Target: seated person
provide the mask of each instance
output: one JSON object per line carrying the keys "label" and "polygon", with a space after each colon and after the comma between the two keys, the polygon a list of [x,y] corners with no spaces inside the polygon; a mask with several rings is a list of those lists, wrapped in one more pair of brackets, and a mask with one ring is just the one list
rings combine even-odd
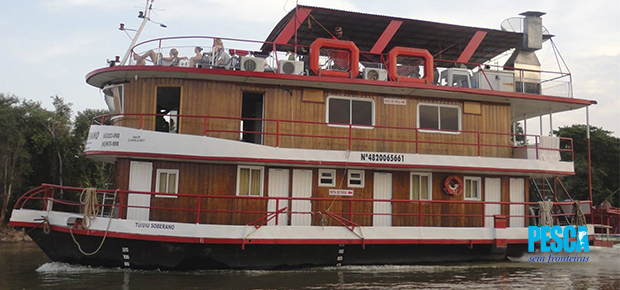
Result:
{"label": "seated person", "polygon": [[202,52],[203,48],[198,46],[196,47],[195,47],[194,51],[196,54],[195,56],[190,58],[190,64],[189,62],[190,67],[196,67],[197,64],[202,63],[207,61],[205,55],[202,54]]}
{"label": "seated person", "polygon": [[136,61],[136,65],[143,65],[147,64],[145,60],[148,56],[153,64],[171,66],[178,66],[180,60],[188,59],[185,57],[179,57],[177,49],[170,49],[169,57],[164,57],[160,54],[156,53],[152,50],[148,51],[142,55],[138,55],[137,53],[134,53],[134,60]]}
{"label": "seated person", "polygon": [[230,57],[226,51],[225,52],[224,46],[222,40],[218,38],[214,38],[212,50],[211,54],[212,64],[212,65],[217,66],[223,66],[227,65],[230,59]]}

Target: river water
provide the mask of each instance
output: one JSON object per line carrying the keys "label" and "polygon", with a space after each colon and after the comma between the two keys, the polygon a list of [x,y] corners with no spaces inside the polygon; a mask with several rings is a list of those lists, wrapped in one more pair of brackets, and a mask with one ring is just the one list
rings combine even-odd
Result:
{"label": "river water", "polygon": [[613,248],[590,247],[590,253],[580,253],[580,256],[589,256],[589,262],[541,263],[531,262],[528,255],[512,261],[496,262],[454,263],[449,264],[406,266],[354,266],[328,267],[275,271],[255,271],[221,270],[187,272],[143,271],[118,269],[95,268],[51,262],[34,243],[0,244],[0,289],[119,289],[128,290],[149,289],[322,289],[510,289],[620,289],[620,243]]}

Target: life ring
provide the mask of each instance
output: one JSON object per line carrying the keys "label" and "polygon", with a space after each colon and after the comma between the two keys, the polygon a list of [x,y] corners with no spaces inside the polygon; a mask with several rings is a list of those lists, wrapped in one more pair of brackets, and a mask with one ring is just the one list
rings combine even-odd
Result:
{"label": "life ring", "polygon": [[447,194],[452,195],[460,195],[463,189],[463,183],[461,179],[459,177],[455,176],[450,176],[445,180],[444,185],[444,190]]}

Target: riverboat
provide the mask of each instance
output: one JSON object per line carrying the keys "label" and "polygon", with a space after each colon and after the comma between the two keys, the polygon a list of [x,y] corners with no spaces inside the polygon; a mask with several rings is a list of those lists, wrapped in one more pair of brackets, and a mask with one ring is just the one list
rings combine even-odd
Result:
{"label": "riverboat", "polygon": [[[22,195],[12,213],[10,225],[23,228],[52,260],[94,266],[176,270],[201,269],[272,269],[314,266],[397,264],[504,259],[527,252],[527,225],[539,225],[544,215],[556,225],[581,224],[591,211],[591,199],[576,203],[562,187],[558,177],[574,175],[573,140],[553,135],[552,114],[587,108],[597,102],[573,97],[570,72],[542,70],[535,52],[554,38],[542,25],[542,12],[528,12],[507,20],[502,30],[472,27],[299,5],[285,15],[264,41],[205,36],[166,37],[137,43],[138,36],[150,18],[150,1],[140,15],[143,22],[126,54],[87,74],[86,83],[101,89],[111,114],[94,118],[83,153],[90,158],[115,164],[115,189],[79,188],[45,184]],[[526,120],[540,118],[540,135],[529,134]],[[332,34],[337,25],[344,28],[347,40]],[[590,240],[594,237],[593,225],[587,225]],[[548,129],[543,127],[543,116],[550,121]],[[188,59],[177,56],[193,53],[197,55]]]}

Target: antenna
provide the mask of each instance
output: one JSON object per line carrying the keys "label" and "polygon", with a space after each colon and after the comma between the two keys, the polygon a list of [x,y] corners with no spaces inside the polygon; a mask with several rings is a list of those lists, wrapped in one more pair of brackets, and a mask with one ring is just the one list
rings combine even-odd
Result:
{"label": "antenna", "polygon": [[[120,65],[125,65],[128,60],[137,41],[147,22],[152,22],[158,25],[163,28],[168,28],[165,24],[151,20],[150,16],[153,9],[152,7],[155,0],[146,0],[144,11],[138,11],[138,18],[143,19],[143,20],[140,26],[137,30],[135,29],[126,28],[124,23],[120,23],[119,30],[124,31],[131,40],[131,43],[124,56],[122,61],[121,61]],[[136,33],[133,38],[127,31],[132,31]]]}

